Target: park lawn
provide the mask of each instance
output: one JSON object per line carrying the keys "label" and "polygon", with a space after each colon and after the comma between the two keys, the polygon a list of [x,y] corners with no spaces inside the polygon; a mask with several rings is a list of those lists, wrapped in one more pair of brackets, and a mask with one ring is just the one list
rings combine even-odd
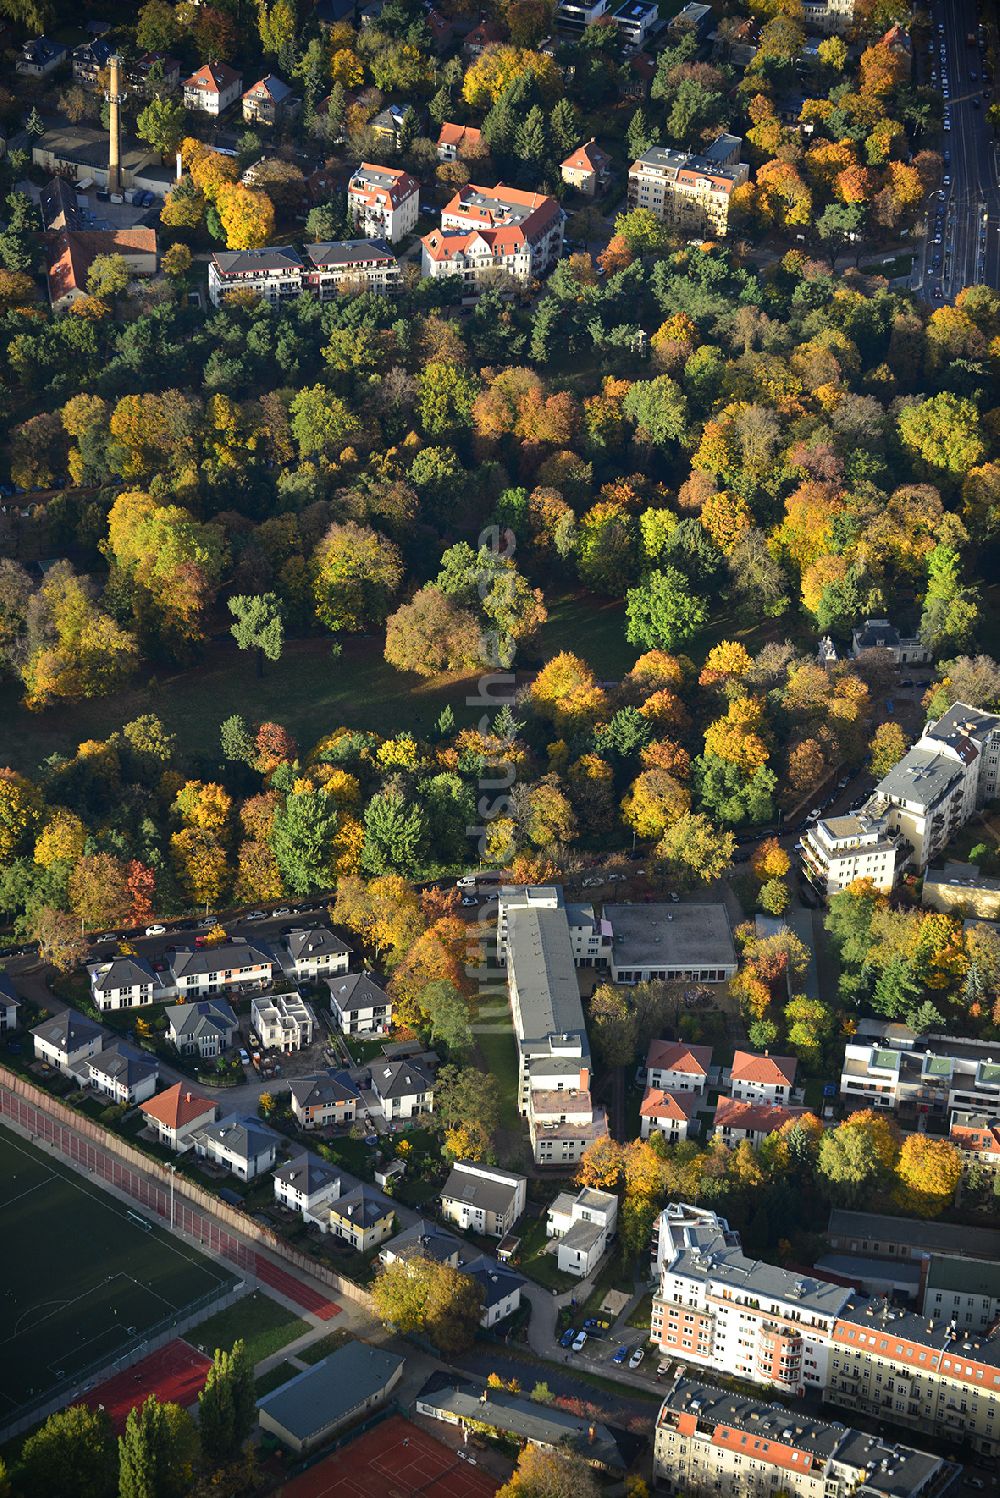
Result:
{"label": "park lawn", "polygon": [[335,1330],[318,1339],[296,1354],[299,1360],[310,1365],[317,1364],[351,1339],[350,1333],[345,1330]]}
{"label": "park lawn", "polygon": [[460,724],[472,721],[475,712],[464,703],[473,683],[469,676],[439,676],[428,680],[395,670],[384,661],[382,636],[344,640],[342,655],[334,660],[329,637],[288,641],[280,662],[267,666],[262,680],[257,679],[253,652],[241,652],[232,641],[210,641],[198,666],[149,680],[109,696],[33,713],[26,709],[14,684],[0,690],[0,763],[31,774],[52,753],[72,754],[83,740],[102,739],[141,714],[155,712],[177,736],[182,755],[213,758],[217,751],[219,724],[234,713],[284,724],[305,750],[320,737],[342,725],[393,735],[407,729],[426,737],[444,706],[450,703]]}
{"label": "park lawn", "polygon": [[589,664],[600,680],[619,681],[633,666],[642,649],[629,644],[625,636],[626,618],[624,600],[603,599],[587,593],[576,593],[547,601],[548,618],[539,635],[539,652],[546,661],[563,650],[578,655]]}
{"label": "park lawn", "polygon": [[513,1029],[502,1031],[487,1031],[475,1033],[476,1045],[482,1057],[484,1069],[498,1079],[500,1086],[500,1128],[514,1132],[521,1128],[521,1119],[517,1108],[518,1066],[516,1046]]}
{"label": "park lawn", "polygon": [[229,1351],[237,1340],[243,1340],[254,1365],[275,1353],[311,1329],[310,1324],[272,1298],[255,1290],[231,1306],[198,1324],[187,1333],[187,1340],[210,1356],[218,1347]]}
{"label": "park lawn", "polygon": [[258,1399],[282,1386],[301,1372],[291,1361],[285,1360],[263,1374],[255,1380],[255,1394]]}

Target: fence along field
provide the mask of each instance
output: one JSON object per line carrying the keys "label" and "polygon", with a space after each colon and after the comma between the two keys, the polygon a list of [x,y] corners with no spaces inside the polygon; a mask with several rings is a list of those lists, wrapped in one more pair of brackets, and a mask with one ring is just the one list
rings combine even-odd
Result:
{"label": "fence along field", "polygon": [[23,1408],[45,1400],[63,1387],[73,1387],[203,1305],[206,1310],[233,1287],[234,1276],[79,1175],[75,1170],[0,1127],[0,1221],[3,1225],[4,1273],[0,1291],[0,1427],[17,1418]]}

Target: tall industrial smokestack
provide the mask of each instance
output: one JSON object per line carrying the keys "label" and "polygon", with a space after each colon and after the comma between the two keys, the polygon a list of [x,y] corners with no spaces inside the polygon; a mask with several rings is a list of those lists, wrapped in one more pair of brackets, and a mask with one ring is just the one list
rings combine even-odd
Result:
{"label": "tall industrial smokestack", "polygon": [[120,90],[120,76],[121,58],[115,53],[109,60],[109,88],[107,96],[110,114],[110,134],[108,180],[108,192],[114,194],[120,194],[122,190],[121,145],[121,105],[123,97]]}

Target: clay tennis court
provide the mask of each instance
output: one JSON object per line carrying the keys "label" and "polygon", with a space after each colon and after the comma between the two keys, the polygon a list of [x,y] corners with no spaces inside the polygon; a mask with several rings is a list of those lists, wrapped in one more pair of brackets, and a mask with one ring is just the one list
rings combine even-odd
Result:
{"label": "clay tennis court", "polygon": [[180,1338],[176,1339],[89,1392],[82,1401],[93,1408],[103,1404],[117,1433],[123,1432],[129,1411],[153,1393],[161,1403],[170,1402],[186,1407],[194,1403],[205,1382],[212,1361]]}
{"label": "clay tennis court", "polygon": [[400,1416],[392,1416],[277,1490],[283,1498],[403,1498],[493,1498],[500,1484],[496,1479],[459,1458],[458,1454]]}

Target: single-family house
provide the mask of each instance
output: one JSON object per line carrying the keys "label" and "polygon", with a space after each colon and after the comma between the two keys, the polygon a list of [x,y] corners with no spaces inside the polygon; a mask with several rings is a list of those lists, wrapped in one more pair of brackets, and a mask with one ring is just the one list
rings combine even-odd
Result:
{"label": "single-family house", "polygon": [[92,90],[100,87],[100,73],[107,69],[109,60],[116,49],[103,37],[95,37],[75,47],[72,53],[72,67],[74,82],[85,88]]}
{"label": "single-family house", "polygon": [[216,117],[222,114],[242,93],[242,75],[224,63],[212,62],[204,65],[185,81],[183,87],[183,100],[185,108],[209,114]]}
{"label": "single-family house", "polygon": [[473,61],[480,56],[486,47],[505,40],[505,32],[497,22],[489,19],[483,19],[467,33],[462,46],[462,51],[466,59]]}
{"label": "single-family house", "polygon": [[385,1265],[416,1259],[428,1259],[456,1268],[460,1267],[463,1244],[456,1236],[432,1222],[421,1218],[388,1241],[379,1253],[380,1261]]}
{"label": "single-family house", "polygon": [[575,1197],[567,1193],[560,1193],[547,1211],[546,1237],[557,1239],[557,1263],[560,1270],[582,1278],[591,1274],[599,1262],[616,1230],[618,1199],[612,1193],[582,1187]]}
{"label": "single-family house", "polygon": [[501,1266],[489,1256],[482,1254],[460,1266],[461,1270],[480,1286],[484,1298],[479,1324],[484,1328],[489,1329],[513,1314],[520,1307],[523,1278],[512,1271]]}
{"label": "single-family house", "polygon": [[312,1214],[338,1198],[341,1191],[341,1180],[336,1168],[309,1151],[303,1151],[275,1170],[273,1177],[275,1201],[291,1210]]}
{"label": "single-family house", "polygon": [[400,1355],[351,1339],[326,1357],[258,1401],[258,1420],[262,1430],[276,1437],[295,1454],[301,1455],[328,1441],[341,1429],[368,1416],[383,1405],[402,1377],[405,1360]]}
{"label": "single-family house", "polygon": [[732,1099],[751,1102],[788,1103],[792,1098],[797,1064],[796,1057],[773,1056],[767,1053],[760,1055],[743,1051],[735,1051],[729,1081],[729,1089]]}
{"label": "single-family house", "polygon": [[563,181],[569,186],[588,198],[595,198],[605,191],[611,179],[611,158],[592,138],[575,150],[561,163],[560,170]]}
{"label": "single-family house", "polygon": [[331,997],[331,1010],[335,1023],[343,1034],[368,1034],[386,1032],[392,1024],[392,1001],[383,988],[367,973],[345,974],[327,982]]}
{"label": "single-family house", "polygon": [[[116,1040],[87,1060],[85,1074],[88,1085],[119,1104],[131,1106],[151,1098],[155,1092],[158,1075],[158,1064],[155,1058],[132,1049],[123,1042]],[[81,1067],[76,1069],[82,1080],[84,1075]]]}
{"label": "single-family house", "polygon": [[503,1238],[525,1211],[526,1177],[477,1162],[456,1161],[441,1191],[442,1216],[464,1230],[472,1230],[484,1236]]}
{"label": "single-family house", "polygon": [[368,127],[378,139],[379,148],[386,147],[390,150],[397,150],[401,142],[404,118],[408,107],[398,103],[390,103],[369,121]]}
{"label": "single-family house", "polygon": [[130,90],[145,97],[178,89],[180,84],[180,64],[177,59],[158,51],[148,51],[126,65],[126,76]]}
{"label": "single-family house", "polygon": [[411,232],[416,225],[419,214],[420,185],[410,174],[400,169],[362,162],[352,176],[347,190],[347,211],[351,222],[357,226],[364,237],[385,239],[391,244]]}
{"label": "single-family house", "polygon": [[752,1145],[759,1145],[767,1137],[781,1128],[784,1124],[808,1114],[810,1110],[801,1106],[790,1106],[775,1102],[753,1102],[723,1097],[718,1100],[714,1113],[713,1132],[716,1138],[731,1146],[747,1139]]}
{"label": "single-family house", "polygon": [[72,1009],[67,1009],[40,1024],[32,1030],[35,1058],[62,1072],[68,1072],[100,1051],[103,1045],[105,1033],[100,1026]]}
{"label": "single-family house", "polygon": [[143,1103],[141,1109],[150,1127],[156,1134],[158,1142],[179,1154],[192,1148],[194,1132],[215,1122],[218,1108],[214,1102],[197,1094],[185,1083],[179,1082]]}
{"label": "single-family house", "polygon": [[297,111],[299,101],[290,86],[277,76],[270,73],[256,83],[242,95],[242,111],[245,122],[263,124],[270,127],[280,126]]}
{"label": "single-family house", "polygon": [[316,979],[347,973],[352,949],[326,926],[293,930],[285,935],[278,949],[278,954],[284,973],[295,980]]}
{"label": "single-family house", "polygon": [[0,971],[0,1034],[13,1031],[17,1026],[17,1011],[22,1005],[10,976],[4,971]]}
{"label": "single-family house", "polygon": [[408,1061],[376,1063],[372,1070],[372,1088],[386,1120],[409,1119],[422,1113],[433,1111],[433,1082],[420,1067]]}
{"label": "single-family house", "polygon": [[43,36],[23,42],[15,66],[16,73],[22,76],[35,77],[48,76],[65,61],[68,50],[66,46],[48,37]]}
{"label": "single-family house", "polygon": [[89,273],[95,259],[101,255],[121,256],[133,277],[149,277],[156,274],[158,262],[156,230],[148,227],[136,226],[131,228],[101,229],[64,229],[45,236],[47,286],[53,311],[58,314],[65,312],[77,301],[88,295],[87,284]]}
{"label": "single-family house", "polygon": [[332,1073],[320,1076],[294,1079],[290,1084],[292,1111],[300,1126],[307,1130],[350,1123],[355,1119],[358,1099],[357,1091],[346,1077]]}
{"label": "single-family house", "polygon": [[437,159],[443,162],[451,162],[470,154],[477,154],[482,140],[481,130],[473,126],[442,122],[437,142]]}
{"label": "single-family house", "polygon": [[332,1204],[329,1210],[329,1231],[349,1242],[358,1252],[366,1252],[392,1236],[395,1220],[395,1208],[390,1200],[369,1186],[361,1184]]}
{"label": "single-family house", "polygon": [[96,1005],[102,1012],[142,1006],[153,1003],[156,975],[150,963],[141,956],[117,956],[110,961],[90,964],[88,970],[90,974],[92,996]]}
{"label": "single-family house", "polygon": [[181,1055],[212,1059],[220,1056],[233,1045],[238,1027],[236,1017],[229,1003],[223,999],[213,998],[190,1003],[181,1003],[170,1006],[164,1011],[168,1026],[167,1037]]}
{"label": "single-family house", "polygon": [[688,1092],[675,1092],[648,1086],[640,1106],[640,1135],[647,1140],[655,1130],[661,1133],[668,1144],[675,1144],[687,1139],[694,1123],[699,1101],[699,1094]]}
{"label": "single-family house", "polygon": [[251,1022],[265,1049],[274,1048],[288,1054],[306,1048],[312,1044],[315,1027],[315,1017],[310,1006],[295,993],[275,993],[254,996],[251,1007]]}
{"label": "single-family house", "polygon": [[690,1045],[681,1041],[652,1040],[648,1049],[646,1065],[646,1081],[648,1087],[673,1092],[693,1092],[703,1096],[707,1088],[712,1060],[712,1048],[708,1046]]}
{"label": "single-family house", "polygon": [[198,998],[231,987],[261,986],[272,981],[276,964],[271,952],[241,939],[234,939],[215,946],[177,949],[169,957],[170,970],[180,998]]}
{"label": "single-family house", "polygon": [[240,1179],[251,1181],[274,1166],[281,1138],[275,1132],[254,1119],[232,1113],[219,1121],[207,1125],[192,1135],[197,1155],[224,1167]]}

